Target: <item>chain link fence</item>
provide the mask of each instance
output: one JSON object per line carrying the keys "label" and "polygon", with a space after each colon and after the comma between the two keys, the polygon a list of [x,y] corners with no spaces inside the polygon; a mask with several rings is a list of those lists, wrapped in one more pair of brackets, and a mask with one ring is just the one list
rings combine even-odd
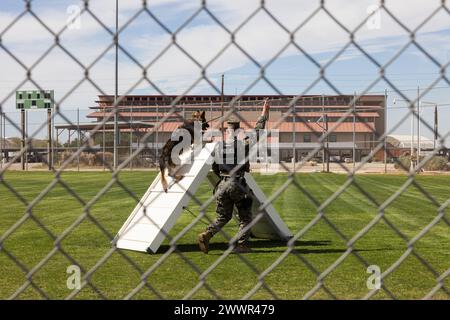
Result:
{"label": "chain link fence", "polygon": [[[216,4],[205,1],[195,2],[186,17],[174,27],[160,18],[157,5],[145,0],[121,24],[117,34],[101,13],[92,10],[95,1],[82,0],[79,10],[63,28],[56,29],[40,16],[39,1],[23,1],[23,9],[0,29],[0,52],[13,62],[15,71],[26,74],[11,90],[0,95],[3,131],[7,126],[12,136],[22,133],[17,114],[13,115],[7,104],[26,83],[39,90],[48,89],[33,77],[40,64],[56,48],[82,70],[83,77],[70,83],[65,94],[54,101],[53,121],[79,127],[75,109],[66,106],[66,102],[82,85],[90,84],[100,96],[111,94],[98,85],[94,74],[96,66],[117,45],[119,52],[138,70],[126,90],[122,90],[110,113],[88,130],[90,135],[97,133],[118,114],[121,101],[144,85],[160,96],[167,94],[150,70],[172,49],[176,49],[197,68],[197,76],[184,84],[168,110],[153,127],[139,138],[144,141],[153,135],[171,116],[180,114],[178,108],[183,98],[201,84],[220,97],[221,89],[208,71],[230,47],[247,58],[258,74],[226,104],[226,113],[216,124],[216,129],[232,115],[251,126],[238,112],[240,100],[261,81],[270,92],[284,96],[283,89],[272,80],[269,71],[288,49],[295,50],[316,68],[315,78],[288,100],[288,110],[271,128],[276,129],[297,112],[298,103],[320,83],[325,83],[334,95],[344,95],[327,73],[350,47],[369,60],[377,74],[367,82],[367,86],[352,98],[345,113],[324,132],[316,132],[312,124],[304,123],[318,138],[318,146],[299,162],[292,164],[280,162],[281,172],[275,178],[259,177],[268,197],[249,227],[255,225],[263,216],[263,210],[271,203],[278,209],[295,235],[285,243],[255,242],[257,254],[232,254],[237,240],[232,227],[225,228],[221,235],[226,245],[217,245],[217,254],[204,257],[196,248],[196,234],[214,219],[214,197],[205,186],[199,194],[189,194],[197,215],[185,217],[175,231],[167,234],[168,243],[155,255],[136,254],[109,246],[116,232],[151,181],[152,175],[132,175],[125,169],[144,166],[134,163],[146,147],[129,145],[117,167],[103,156],[98,159],[100,165],[108,174],[92,180],[83,172],[71,177],[65,175],[93,145],[79,135],[75,143],[54,142],[57,149],[71,149],[67,156],[41,159],[45,166],[50,165],[51,175],[38,184],[33,176],[15,179],[11,170],[22,157],[38,147],[31,142],[47,128],[46,119],[34,122],[19,150],[6,160],[3,155],[0,182],[2,189],[2,218],[0,233],[0,251],[3,267],[1,298],[25,298],[183,298],[290,298],[406,298],[449,299],[449,189],[441,189],[419,175],[423,167],[444,148],[450,132],[437,132],[437,145],[413,166],[395,160],[404,173],[399,181],[373,186],[375,179],[355,175],[379,152],[385,150],[386,138],[412,117],[418,119],[423,127],[435,133],[433,124],[417,112],[416,104],[438,85],[450,85],[447,70],[449,61],[442,63],[418,39],[422,28],[439,16],[448,22],[450,13],[447,1],[438,2],[430,13],[422,18],[420,24],[412,27],[392,10],[388,2],[380,1],[364,16],[354,17],[357,21],[351,29],[333,11],[333,1],[318,1],[306,17],[288,25],[272,11],[269,1],[255,1],[247,17],[231,26],[214,9]],[[385,82],[397,96],[407,102],[407,111],[382,133],[367,125],[374,136],[374,149],[353,166],[337,164],[346,175],[328,178],[298,174],[320,152],[325,150],[328,139],[348,117],[360,117],[352,106],[381,81]],[[413,99],[389,77],[387,70],[409,47],[414,47],[440,74]],[[387,17],[409,37],[408,41],[383,62],[358,42],[358,33],[381,14]],[[297,36],[321,14],[331,20],[347,39],[325,62],[304,47],[308,36]],[[125,46],[127,30],[139,19],[152,21],[170,39],[149,62],[142,61]],[[265,17],[259,21],[276,25],[288,40],[261,62],[238,36],[259,15]],[[228,39],[207,59],[194,55],[183,47],[184,31],[201,16],[208,18]],[[62,40],[66,34],[83,16],[103,30],[103,41],[108,44],[89,64]],[[44,29],[42,36],[51,42],[39,58],[30,63],[23,61],[5,39],[10,35],[22,37],[13,30],[23,19],[31,19]],[[79,267],[80,283],[70,290],[65,289],[67,277],[65,265]],[[367,210],[348,219],[340,220],[339,213],[343,210],[354,211],[351,199],[357,196]],[[373,287],[366,286],[367,270],[378,264],[379,255],[386,257]],[[289,3],[293,10],[301,10],[302,2]],[[410,213],[411,204],[427,211]],[[420,218],[420,226],[403,220]],[[88,234],[98,240],[91,243],[82,237]],[[106,9],[113,10],[113,2],[105,3]],[[107,206],[107,202],[116,203],[118,210]],[[288,197],[299,198],[301,202],[287,201]],[[324,250],[331,242],[338,246]],[[123,123],[133,123],[128,118],[122,118]],[[449,178],[442,176],[443,186]],[[414,282],[425,279],[427,284]],[[367,242],[369,236],[376,242]]]}

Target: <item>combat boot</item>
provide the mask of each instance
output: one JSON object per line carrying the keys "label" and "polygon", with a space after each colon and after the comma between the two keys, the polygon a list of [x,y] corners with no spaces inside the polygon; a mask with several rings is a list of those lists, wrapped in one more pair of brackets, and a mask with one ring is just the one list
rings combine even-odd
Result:
{"label": "combat boot", "polygon": [[234,252],[237,253],[243,254],[247,253],[251,253],[252,251],[252,249],[246,244],[237,244],[235,248],[234,247]]}
{"label": "combat boot", "polygon": [[208,254],[209,248],[209,242],[213,235],[210,232],[206,231],[207,232],[200,233],[198,236],[198,244],[200,249],[203,253]]}

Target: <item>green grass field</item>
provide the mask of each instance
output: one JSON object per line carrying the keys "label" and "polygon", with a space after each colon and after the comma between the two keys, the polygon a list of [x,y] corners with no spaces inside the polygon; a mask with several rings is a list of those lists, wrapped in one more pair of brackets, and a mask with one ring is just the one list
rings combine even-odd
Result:
{"label": "green grass field", "polygon": [[[84,212],[80,201],[89,202],[111,179],[111,174],[100,172],[66,172],[60,178],[79,196],[78,200],[58,183],[41,201],[34,203],[32,213],[57,237]],[[412,185],[385,210],[386,217],[410,240],[437,216],[437,207]],[[346,237],[351,238],[374,218],[378,211],[376,206],[352,185],[325,209],[326,216]],[[324,220],[321,220],[296,242],[296,251],[322,273],[346,251],[346,244]],[[378,265],[383,272],[404,253],[407,247],[405,241],[382,220],[354,245],[355,250],[371,264]],[[54,240],[29,218],[0,245],[9,252],[25,267],[30,270],[54,248]],[[316,277],[297,256],[291,254],[265,278],[265,282],[280,299],[299,299],[316,285]],[[88,271],[111,249],[110,239],[87,218],[62,241],[61,247]],[[206,283],[225,299],[239,299],[256,285],[258,277],[238,256],[231,254],[206,277]],[[183,297],[198,284],[198,274],[179,255],[173,254],[149,276],[148,281],[164,298],[178,299]],[[383,283],[398,299],[422,299],[436,284],[436,278],[415,256],[411,255]],[[122,299],[140,283],[140,274],[116,251],[91,277],[92,283],[109,299]],[[136,200],[115,183],[112,188],[90,207],[90,213],[111,236],[115,235],[136,204]],[[354,256],[350,255],[324,279],[324,283],[333,294],[342,299],[358,299],[367,294],[366,280],[369,276],[364,265]],[[318,208],[297,188],[292,184],[275,200],[274,205],[293,233],[297,233],[315,217]],[[415,251],[440,274],[450,268],[450,227],[441,220],[415,246]],[[65,256],[58,252],[33,276],[33,282],[54,299],[62,299],[71,293],[66,284],[68,266],[72,264]],[[196,237],[206,226],[199,222],[180,239],[178,248],[199,270],[204,271],[219,258],[227,247],[225,238],[219,235],[213,239],[211,252],[207,256],[197,250]],[[54,176],[44,172],[6,172],[3,176],[4,181],[14,188],[28,204],[51,182]],[[347,177],[343,175],[313,173],[296,175],[296,181],[320,203],[324,201],[346,182]],[[359,175],[355,181],[379,203],[384,202],[407,181],[405,176]],[[0,184],[0,237],[24,215],[26,207],[4,184]],[[25,273],[0,250],[0,299],[9,298],[26,280]],[[245,256],[260,272],[269,267],[286,249],[286,243],[263,240],[253,240],[254,253]],[[441,205],[450,198],[450,176],[420,176],[416,181]],[[154,177],[154,172],[121,172],[119,180],[140,198]],[[169,249],[166,242],[156,255],[122,251],[143,270],[147,270]],[[286,173],[267,176],[254,175],[266,195],[272,195],[286,180]],[[176,235],[194,218],[185,211],[171,234]],[[76,297],[82,299],[95,299],[100,297],[89,287],[85,287]],[[197,193],[198,200],[207,200],[211,195],[211,189],[205,182]],[[42,297],[30,285],[18,298],[36,299]],[[156,295],[145,287],[135,295],[134,299],[156,299]],[[200,299],[214,298],[204,287],[192,297]],[[224,231],[233,236],[237,231],[236,221],[231,221]],[[261,299],[272,298],[262,287],[253,297]],[[328,299],[327,294],[322,288],[311,298]],[[435,294],[434,299],[450,299],[441,289]],[[379,299],[390,298],[381,290],[372,298]],[[208,217],[214,218],[214,203],[208,209]],[[192,203],[189,208],[198,214],[198,206]],[[446,207],[445,217],[450,220],[450,209]],[[450,276],[444,282],[450,290]]]}

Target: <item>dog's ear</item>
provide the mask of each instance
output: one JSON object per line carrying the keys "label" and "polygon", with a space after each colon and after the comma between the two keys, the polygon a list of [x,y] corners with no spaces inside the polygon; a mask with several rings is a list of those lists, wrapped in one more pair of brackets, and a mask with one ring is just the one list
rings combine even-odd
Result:
{"label": "dog's ear", "polygon": [[202,119],[206,119],[205,115],[205,111],[202,111],[201,116]]}

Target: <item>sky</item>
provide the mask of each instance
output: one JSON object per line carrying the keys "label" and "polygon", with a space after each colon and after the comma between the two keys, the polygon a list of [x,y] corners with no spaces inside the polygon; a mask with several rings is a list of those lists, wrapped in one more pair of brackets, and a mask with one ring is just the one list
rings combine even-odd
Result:
{"label": "sky", "polygon": [[[202,9],[201,0],[158,0],[148,1],[147,11],[142,11],[142,0],[119,0],[119,21],[121,49],[119,55],[119,94],[133,93],[138,94],[218,94],[221,74],[225,74],[225,94],[350,94],[357,93],[388,94],[388,129],[397,134],[410,134],[407,104],[402,99],[416,99],[418,90],[423,96],[422,119],[433,126],[433,102],[439,105],[440,134],[445,135],[450,131],[450,94],[449,82],[439,78],[443,75],[450,79],[449,70],[445,68],[450,59],[450,10],[442,8],[440,0],[385,0],[385,7],[366,20],[372,10],[380,4],[375,0],[327,0],[321,9],[319,0],[266,0],[261,10],[261,0],[222,0],[206,1],[206,10]],[[25,2],[17,0],[1,0],[0,5],[0,105],[12,120],[18,121],[13,94],[16,89],[36,89],[31,81],[23,83],[28,71],[22,67],[31,68],[31,78],[44,89],[54,89],[57,101],[61,101],[61,111],[72,121],[76,121],[78,108],[81,122],[85,122],[89,107],[94,106],[97,94],[114,94],[114,49],[112,45],[115,22],[115,0],[89,0],[89,12],[85,12],[73,23],[68,23],[84,6],[84,1],[66,0],[31,0],[31,12],[27,12],[15,23],[11,24],[25,9]],[[46,116],[44,111],[29,111],[29,133],[36,131],[38,137],[45,136],[45,126],[41,131],[37,131]],[[85,75],[84,67],[89,67],[89,76],[95,84],[85,81],[76,87]],[[61,47],[53,47],[55,39],[51,32],[57,33],[69,25],[58,37]],[[153,85],[145,81],[139,82],[142,77],[142,67],[147,68],[147,74]],[[6,136],[18,136],[18,131],[8,124]],[[422,135],[432,139],[433,133],[423,126]],[[262,65],[269,82],[259,79]],[[389,83],[380,78],[380,65],[384,70]],[[410,43],[412,29],[419,48]],[[320,70],[324,70],[327,82],[320,79]],[[210,82],[200,80],[203,71]],[[351,33],[357,46],[349,43]]]}

